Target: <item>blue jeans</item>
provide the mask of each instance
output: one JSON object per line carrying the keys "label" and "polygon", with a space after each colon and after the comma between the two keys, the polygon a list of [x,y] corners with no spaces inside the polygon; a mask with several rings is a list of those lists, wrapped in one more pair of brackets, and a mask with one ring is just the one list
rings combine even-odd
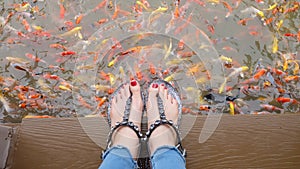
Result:
{"label": "blue jeans", "polygon": [[[151,157],[151,161],[152,167],[154,169],[185,169],[185,160],[181,153],[180,153],[178,149],[173,146],[163,146],[161,147],[160,147],[155,151]],[[111,148],[103,154],[103,161],[99,168],[100,169],[133,169],[138,168],[137,162],[133,159],[128,149],[125,147],[118,145]]]}

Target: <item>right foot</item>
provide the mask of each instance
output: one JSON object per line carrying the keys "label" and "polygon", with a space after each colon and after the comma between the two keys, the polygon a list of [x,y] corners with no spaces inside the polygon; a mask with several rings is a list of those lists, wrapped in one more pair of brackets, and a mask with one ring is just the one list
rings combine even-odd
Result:
{"label": "right foot", "polygon": [[[148,94],[147,109],[148,123],[148,127],[149,129],[150,125],[154,123],[155,121],[160,119],[159,111],[157,101],[157,95],[159,95],[163,102],[165,115],[167,120],[171,120],[176,124],[178,117],[179,112],[178,111],[178,104],[175,98],[173,98],[171,94],[168,94],[168,90],[163,83],[159,84],[155,83],[152,83],[148,90],[149,96]],[[151,155],[153,154],[156,149],[162,146],[166,145],[171,146],[175,146],[176,142],[176,133],[172,127],[168,125],[160,125],[154,130],[149,139],[149,148]]]}

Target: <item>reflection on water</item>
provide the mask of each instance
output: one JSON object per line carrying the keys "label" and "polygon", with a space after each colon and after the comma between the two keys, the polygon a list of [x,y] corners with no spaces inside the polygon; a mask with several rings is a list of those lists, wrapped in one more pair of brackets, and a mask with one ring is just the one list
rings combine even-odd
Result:
{"label": "reflection on water", "polygon": [[272,2],[268,1],[223,1],[201,0],[149,2],[145,1],[116,1],[104,0],[87,2],[81,1],[58,0],[55,3],[41,0],[26,2],[11,2],[6,0],[1,2],[0,53],[1,112],[0,117],[5,122],[19,122],[27,115],[42,117],[66,117],[100,115],[104,116],[109,96],[119,84],[133,77],[139,80],[145,89],[151,80],[161,78],[173,84],[181,94],[184,105],[183,112],[193,114],[218,113],[221,106],[224,113],[239,114],[255,114],[299,112],[299,43],[300,39],[299,24],[299,2],[293,1]]}

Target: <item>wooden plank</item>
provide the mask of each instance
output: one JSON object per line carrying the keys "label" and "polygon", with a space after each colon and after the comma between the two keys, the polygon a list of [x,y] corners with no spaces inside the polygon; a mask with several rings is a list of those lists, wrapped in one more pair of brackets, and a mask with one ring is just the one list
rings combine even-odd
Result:
{"label": "wooden plank", "polygon": [[[223,115],[218,127],[211,137],[205,142],[200,144],[198,140],[200,132],[203,126],[206,116],[193,117],[187,116],[183,119],[182,131],[187,131],[186,136],[183,141],[183,145],[188,150],[187,163],[187,168],[197,169],[198,168],[300,168],[300,114],[287,114],[285,115],[241,115],[233,116]],[[105,144],[106,136],[108,129],[104,120],[100,121],[94,118],[84,118],[80,120],[73,118],[67,119],[25,119],[21,125],[13,159],[14,161],[12,168],[97,168],[101,162],[100,158],[101,148]],[[191,119],[196,119],[193,124]]]}
{"label": "wooden plank", "polygon": [[9,152],[10,143],[11,143],[12,128],[7,126],[0,125],[0,156],[0,169],[4,169],[6,165],[7,160]]}
{"label": "wooden plank", "polygon": [[297,115],[271,115],[255,116],[251,115],[229,116],[223,116],[217,129],[209,140],[201,144],[198,143],[198,137],[200,133],[200,129],[206,118],[197,118],[195,125],[184,140],[183,143],[186,147],[188,151],[187,168],[300,168],[300,114]]}

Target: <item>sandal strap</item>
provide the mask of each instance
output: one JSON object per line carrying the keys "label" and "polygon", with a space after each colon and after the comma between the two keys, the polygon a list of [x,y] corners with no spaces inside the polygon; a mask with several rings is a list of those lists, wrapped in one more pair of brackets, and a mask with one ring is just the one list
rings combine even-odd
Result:
{"label": "sandal strap", "polygon": [[[114,132],[119,128],[123,126],[126,126],[130,128],[135,132],[138,137],[140,142],[141,142],[141,137],[142,139],[143,135],[140,131],[137,125],[133,125],[135,124],[131,121],[128,121],[129,119],[130,112],[132,100],[132,96],[131,96],[127,99],[126,103],[123,118],[122,116],[123,120],[120,122],[116,122],[115,126],[113,127],[111,127],[111,129],[108,135],[107,144],[106,148],[105,149],[102,153],[103,154],[111,147],[112,141],[112,137]],[[110,127],[111,125],[111,121],[109,117],[108,120]],[[116,91],[120,90],[121,86],[120,86]],[[110,112],[110,108],[109,106],[109,110]]]}
{"label": "sandal strap", "polygon": [[146,131],[145,138],[143,139],[148,140],[153,132],[158,126],[163,125],[168,125],[172,127],[176,133],[177,137],[177,145],[175,146],[185,158],[186,156],[186,150],[182,147],[180,135],[178,128],[173,122],[172,120],[168,120],[164,117],[163,119],[162,116],[160,120],[156,120],[153,124],[151,124],[149,129],[147,132]]}
{"label": "sandal strap", "polygon": [[109,132],[107,141],[107,145],[104,151],[102,151],[102,155],[103,154],[111,147],[112,141],[112,137],[114,132],[119,128],[123,126],[126,126],[130,128],[135,132],[138,137],[140,142],[141,142],[141,137],[142,139],[143,135],[140,131],[137,125],[134,125],[134,123],[130,121],[126,120],[121,121],[123,122],[116,122],[115,126],[111,128],[110,132]]}

